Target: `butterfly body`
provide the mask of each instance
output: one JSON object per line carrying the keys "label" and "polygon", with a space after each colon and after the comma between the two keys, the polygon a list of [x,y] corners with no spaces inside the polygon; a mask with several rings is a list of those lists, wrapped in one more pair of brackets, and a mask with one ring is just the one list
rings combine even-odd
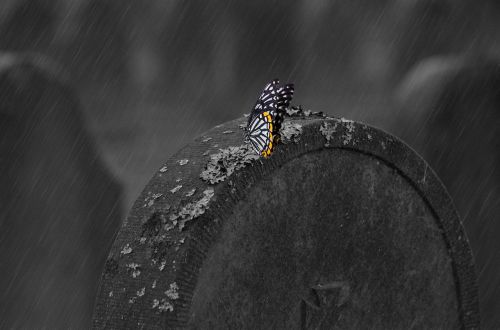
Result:
{"label": "butterfly body", "polygon": [[279,86],[279,80],[276,79],[266,85],[255,105],[248,119],[246,139],[252,146],[256,152],[266,158],[270,156],[274,148],[280,139],[280,131],[285,112],[293,96],[294,88],[293,84],[288,84],[283,86]]}

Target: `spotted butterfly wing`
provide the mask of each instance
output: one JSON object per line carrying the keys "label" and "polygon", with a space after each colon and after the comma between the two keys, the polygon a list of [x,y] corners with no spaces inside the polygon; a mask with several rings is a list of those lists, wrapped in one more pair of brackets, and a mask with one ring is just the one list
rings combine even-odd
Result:
{"label": "spotted butterfly wing", "polygon": [[278,96],[277,101],[277,108],[274,128],[275,132],[274,133],[276,142],[280,141],[280,133],[281,125],[284,119],[284,116],[288,107],[293,96],[294,90],[294,84],[287,84],[284,86],[280,87],[277,91]]}
{"label": "spotted butterfly wing", "polygon": [[256,152],[264,157],[270,157],[274,147],[279,140],[279,132],[284,116],[285,111],[289,104],[292,98],[294,89],[292,84],[288,84],[284,86],[279,86],[279,80],[275,79],[266,85],[263,91],[257,101],[249,117],[247,128],[247,139],[250,143]]}

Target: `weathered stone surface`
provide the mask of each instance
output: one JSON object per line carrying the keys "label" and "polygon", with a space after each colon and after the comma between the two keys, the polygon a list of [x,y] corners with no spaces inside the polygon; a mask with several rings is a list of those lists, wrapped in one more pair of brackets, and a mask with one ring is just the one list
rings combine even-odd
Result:
{"label": "weathered stone surface", "polygon": [[102,162],[91,137],[86,129],[79,103],[74,91],[52,63],[38,57],[4,53],[0,55],[0,277],[0,328],[84,328],[89,326],[99,277],[115,233],[121,222],[120,187]]}
{"label": "weathered stone surface", "polygon": [[425,157],[428,162],[436,171],[449,191],[463,220],[464,225],[474,255],[478,273],[479,295],[481,306],[482,325],[486,328],[500,328],[500,260],[498,252],[500,248],[500,224],[499,220],[500,208],[500,150],[498,142],[500,138],[500,61],[489,58],[447,57],[442,56],[430,59],[418,65],[406,78],[400,89],[401,113],[394,125],[393,131],[400,136]]}
{"label": "weathered stone surface", "polygon": [[[216,127],[181,150],[161,167],[137,200],[111,251],[100,289],[94,316],[94,327],[99,328],[225,328],[246,329],[269,328],[351,328],[361,327],[386,328],[473,328],[478,326],[477,298],[474,268],[466,237],[448,194],[427,164],[403,143],[381,131],[356,122],[313,115],[287,118],[284,126],[300,128],[286,144],[280,144],[270,159],[254,159],[252,153],[243,153],[243,118]],[[215,192],[182,227],[176,217],[180,210],[204,198],[209,188]],[[178,165],[181,158],[190,160],[183,166]],[[201,174],[211,168],[208,180]],[[179,184],[183,187],[173,193],[171,189]],[[193,196],[186,196],[192,189],[196,191]],[[222,134],[230,129],[235,134]]]}

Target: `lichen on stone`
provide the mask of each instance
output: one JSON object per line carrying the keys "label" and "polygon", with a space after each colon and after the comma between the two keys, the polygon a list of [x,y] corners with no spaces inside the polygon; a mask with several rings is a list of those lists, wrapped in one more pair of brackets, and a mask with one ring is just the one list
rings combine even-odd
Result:
{"label": "lichen on stone", "polygon": [[177,222],[175,219],[174,221],[167,223],[164,227],[165,231],[169,231],[174,228],[177,224]]}
{"label": "lichen on stone", "polygon": [[190,197],[193,196],[196,191],[196,188],[194,188],[190,190],[185,194],[186,197]]}
{"label": "lichen on stone", "polygon": [[147,207],[151,207],[157,199],[158,199],[164,194],[160,193],[156,193],[152,195],[147,197],[146,199],[147,203]]}
{"label": "lichen on stone", "polygon": [[326,117],[324,113],[320,111],[318,112],[314,112],[310,110],[304,110],[301,104],[298,106],[292,106],[286,109],[285,112],[287,116],[292,117],[305,117],[316,116],[324,118]]}
{"label": "lichen on stone", "polygon": [[137,278],[140,275],[141,271],[140,265],[136,263],[130,263],[125,266],[128,268],[129,272],[133,278]]}
{"label": "lichen on stone", "polygon": [[175,193],[182,188],[182,185],[179,185],[170,190],[171,193]]}
{"label": "lichen on stone", "polygon": [[343,135],[343,144],[346,145],[352,142],[353,142],[353,136],[355,128],[354,123],[355,122],[348,120],[344,120],[346,119],[342,118],[342,122],[345,123],[346,132]]}
{"label": "lichen on stone", "polygon": [[203,192],[203,197],[198,200],[194,202],[191,202],[182,207],[179,211],[171,214],[169,218],[172,222],[177,222],[180,230],[184,228],[186,222],[190,221],[198,217],[204,213],[208,209],[208,205],[211,199],[214,195],[214,191],[211,187]]}
{"label": "lichen on stone", "polygon": [[201,174],[200,177],[211,184],[215,184],[223,181],[230,176],[237,170],[243,168],[252,163],[252,161],[259,159],[260,156],[253,151],[247,144],[236,147],[229,147],[225,149],[221,149],[218,153],[211,155],[210,159],[206,165],[204,170]]}
{"label": "lichen on stone", "polygon": [[300,106],[294,106],[286,108],[286,114],[289,116],[296,116],[294,115],[300,116],[300,114],[302,111],[302,107]]}
{"label": "lichen on stone", "polygon": [[330,146],[330,143],[332,139],[333,134],[336,133],[338,123],[336,122],[333,124],[329,122],[325,121],[326,122],[323,122],[319,129],[322,135],[325,137],[326,141],[325,145],[326,147]]}
{"label": "lichen on stone", "polygon": [[119,252],[124,255],[129,254],[132,252],[132,249],[128,243],[122,248],[123,249]]}
{"label": "lichen on stone", "polygon": [[164,298],[160,299],[162,300],[154,299],[153,302],[152,309],[157,309],[161,312],[167,312],[165,311],[173,312],[174,308],[172,304]]}
{"label": "lichen on stone", "polygon": [[176,282],[174,282],[169,285],[169,288],[166,292],[165,290],[165,294],[169,299],[174,300],[178,299],[179,297],[178,288],[179,290],[179,288]]}
{"label": "lichen on stone", "polygon": [[161,312],[165,312],[170,311],[168,312],[173,312],[174,309],[172,304],[164,299],[163,298],[158,308]]}
{"label": "lichen on stone", "polygon": [[289,121],[285,121],[282,126],[281,131],[281,136],[283,139],[283,143],[297,143],[299,140],[300,136],[302,133],[302,125],[301,125],[297,123],[293,123]]}

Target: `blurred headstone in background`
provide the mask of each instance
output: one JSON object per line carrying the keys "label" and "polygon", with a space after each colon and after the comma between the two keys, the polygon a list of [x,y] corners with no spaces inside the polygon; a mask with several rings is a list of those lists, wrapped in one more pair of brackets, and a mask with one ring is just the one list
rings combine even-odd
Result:
{"label": "blurred headstone in background", "polygon": [[498,328],[500,324],[497,316],[500,309],[500,175],[500,61],[483,57],[434,57],[419,64],[404,80],[398,92],[398,98],[401,104],[401,111],[394,124],[393,130],[423,155],[440,177],[450,192],[463,219],[465,228],[475,256],[478,274],[483,324],[484,328]]}
{"label": "blurred headstone in background", "polygon": [[103,163],[92,138],[88,133],[76,93],[54,64],[40,57],[3,52],[0,56],[0,269],[0,328],[83,328],[89,326],[90,316],[98,281],[108,249],[121,220],[121,187]]}
{"label": "blurred headstone in background", "polygon": [[478,34],[483,8],[476,3],[464,0],[455,1],[451,0],[420,0],[416,1],[396,1],[393,5],[393,10],[397,11],[400,15],[394,15],[396,25],[389,27],[397,47],[394,60],[397,66],[395,79],[400,79],[410,68],[421,60],[433,55],[461,53],[470,49],[479,41]]}

